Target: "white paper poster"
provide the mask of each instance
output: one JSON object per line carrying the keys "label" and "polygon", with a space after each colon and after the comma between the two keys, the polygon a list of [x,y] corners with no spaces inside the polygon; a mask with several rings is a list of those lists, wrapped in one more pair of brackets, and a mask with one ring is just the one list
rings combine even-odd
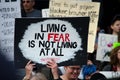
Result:
{"label": "white paper poster", "polygon": [[[78,61],[77,64],[85,64],[87,59],[87,41],[89,21],[90,20],[89,17],[73,17],[71,18],[17,18],[15,24],[16,24],[15,27],[15,62],[16,66],[17,66],[22,63],[25,63],[25,61],[22,61],[27,59],[39,64],[44,65],[48,61],[51,59],[53,59],[58,63],[67,62],[63,64],[65,65],[69,64],[73,65],[73,63],[69,61],[75,60]],[[24,24],[20,24],[23,23],[24,21]],[[81,61],[83,62],[78,62]]]}
{"label": "white paper poster", "polygon": [[51,0],[50,3],[49,7],[50,11],[50,17],[80,17],[89,16],[90,18],[89,28],[88,41],[88,48],[87,52],[92,53],[94,51],[94,47],[96,35],[98,21],[99,13],[100,3],[96,2],[87,2],[75,0],[68,0],[70,1],[66,0]]}
{"label": "white paper poster", "polygon": [[49,17],[49,9],[42,9],[42,17]]}
{"label": "white paper poster", "polygon": [[14,30],[15,22],[15,18],[20,18],[21,16],[20,4],[20,0],[0,0],[0,49],[3,55],[5,55],[8,59],[9,61],[13,61],[14,59]]}
{"label": "white paper poster", "polygon": [[117,42],[117,38],[118,39],[116,35],[106,34],[101,34],[103,33],[99,34],[98,41],[98,47],[97,51],[96,60],[105,61],[110,61],[110,59],[108,55],[112,48],[112,44],[115,42]]}

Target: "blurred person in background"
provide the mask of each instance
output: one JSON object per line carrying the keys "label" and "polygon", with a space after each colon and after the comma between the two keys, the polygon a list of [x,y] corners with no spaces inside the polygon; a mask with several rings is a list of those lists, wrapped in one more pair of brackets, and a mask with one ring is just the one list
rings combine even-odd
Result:
{"label": "blurred person in background", "polygon": [[22,16],[25,17],[42,17],[42,15],[41,11],[34,8],[35,2],[35,0],[23,0],[21,1],[22,3],[21,7],[22,5]]}
{"label": "blurred person in background", "polygon": [[110,54],[110,64],[106,65],[103,69],[103,71],[120,71],[120,43],[119,42],[115,42],[113,45],[113,48]]}
{"label": "blurred person in background", "polygon": [[84,65],[82,69],[83,79],[86,80],[90,80],[91,76],[96,72],[96,64],[95,66],[91,60],[87,60],[87,65]]}
{"label": "blurred person in background", "polygon": [[111,22],[111,24],[109,29],[109,33],[114,35],[118,35],[118,34],[120,31],[120,15],[115,15]]}

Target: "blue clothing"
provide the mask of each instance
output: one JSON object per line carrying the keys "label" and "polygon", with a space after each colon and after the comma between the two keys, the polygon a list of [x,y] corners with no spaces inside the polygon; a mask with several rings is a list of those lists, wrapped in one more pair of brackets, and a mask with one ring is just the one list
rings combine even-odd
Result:
{"label": "blue clothing", "polygon": [[96,66],[94,65],[84,65],[83,67],[82,74],[83,72],[83,77],[85,80],[85,76],[90,75],[96,71]]}
{"label": "blue clothing", "polygon": [[26,17],[42,17],[42,14],[40,10],[34,9],[33,11],[26,13]]}

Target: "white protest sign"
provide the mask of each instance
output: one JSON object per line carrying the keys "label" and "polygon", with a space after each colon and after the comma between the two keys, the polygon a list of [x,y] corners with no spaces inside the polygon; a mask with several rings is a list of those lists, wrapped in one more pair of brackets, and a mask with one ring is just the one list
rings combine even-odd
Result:
{"label": "white protest sign", "polygon": [[88,49],[87,51],[91,53],[94,51],[95,38],[96,36],[97,26],[99,13],[100,3],[96,2],[87,2],[75,0],[68,0],[70,1],[66,0],[50,0],[50,6],[49,4],[50,13],[50,17],[76,17],[85,16],[89,16],[90,18],[89,28],[88,41]]}
{"label": "white protest sign", "polygon": [[[15,34],[16,34],[15,37],[15,58],[16,64],[19,64],[20,60],[21,62],[23,58],[26,59],[31,60],[36,63],[43,64],[44,64],[52,58],[52,59],[56,60],[57,63],[60,63],[65,62],[69,64],[73,64],[66,61],[68,61],[74,59],[78,60],[76,61],[82,60],[82,62],[77,63],[80,64],[85,64],[87,59],[87,43],[89,20],[90,20],[89,17],[73,17],[71,18],[18,18],[16,19]],[[24,24],[20,24],[23,22],[24,22]],[[68,64],[64,64],[62,65],[66,65]],[[84,34],[82,33],[85,32]],[[22,63],[24,63],[23,61]]]}
{"label": "white protest sign", "polygon": [[19,18],[21,17],[20,0],[1,0],[0,3],[0,20],[1,18],[0,25],[1,25],[0,28],[0,49],[3,55],[5,55],[8,59],[9,61],[13,61],[14,59],[14,30],[15,18]]}
{"label": "white protest sign", "polygon": [[[23,50],[22,52],[25,57],[31,59],[36,62],[40,62],[41,64],[41,61],[49,60],[49,58],[56,58],[56,61],[58,61],[58,60],[62,62],[74,57],[75,55],[76,54],[70,52],[75,52],[79,50],[82,50],[81,45],[81,37],[80,39],[79,35],[73,27],[69,22],[66,22],[58,20],[45,20],[47,21],[39,22],[36,24],[31,24],[25,32],[24,36],[23,37],[23,38],[19,44],[19,47]],[[53,33],[48,33],[46,32],[51,30],[49,28],[53,23],[60,26],[60,28],[59,32],[55,33],[51,32]],[[72,44],[71,48],[64,48],[64,46],[65,44]],[[29,46],[29,47],[25,44],[29,43]],[[68,47],[71,47],[69,45],[68,45]],[[33,42],[34,37],[35,39]],[[66,27],[69,26],[69,28]],[[65,43],[67,42],[68,42],[70,43]],[[44,61],[43,65],[45,63]],[[26,46],[27,48],[25,49]],[[34,49],[30,49],[32,48],[33,48]],[[40,32],[41,30],[41,34]],[[40,35],[40,39],[39,37]],[[62,49],[63,47],[64,49]],[[34,30],[36,31],[33,31]],[[40,47],[42,48],[39,48]],[[34,53],[36,54],[33,54]],[[39,55],[41,56],[38,56]],[[62,60],[59,60],[60,59]],[[31,48],[30,47],[29,49],[30,46]]]}
{"label": "white protest sign", "polygon": [[42,17],[49,17],[49,9],[42,9]]}
{"label": "white protest sign", "polygon": [[[42,17],[49,17],[49,9],[42,9]],[[91,0],[78,0],[78,1],[82,1],[93,2]],[[76,0],[76,1],[77,1],[77,0]]]}
{"label": "white protest sign", "polygon": [[100,33],[98,39],[98,46],[97,51],[96,60],[105,61],[110,61],[110,59],[108,55],[106,54],[112,50],[112,45],[115,41],[116,43],[118,38],[116,35],[106,34]]}

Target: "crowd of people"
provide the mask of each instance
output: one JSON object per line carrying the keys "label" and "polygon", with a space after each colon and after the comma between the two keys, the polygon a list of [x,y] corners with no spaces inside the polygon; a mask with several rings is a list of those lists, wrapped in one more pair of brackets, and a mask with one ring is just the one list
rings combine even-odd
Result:
{"label": "crowd of people", "polygon": [[[113,44],[113,48],[110,53],[110,62],[105,63],[96,60],[96,53],[98,44],[98,35],[97,35],[95,44],[95,48],[93,53],[88,53],[87,65],[80,65],[76,64],[76,65],[63,66],[64,70],[65,70],[64,73],[61,73],[61,69],[60,71],[58,64],[52,59],[46,63],[46,73],[47,73],[49,70],[52,75],[52,77],[48,77],[48,75],[50,74],[45,74],[40,71],[33,71],[33,70],[36,66],[37,65],[30,60],[27,64],[26,62],[25,71],[25,77],[24,75],[23,80],[52,80],[50,79],[57,80],[82,80],[80,79],[79,79],[79,75],[82,74],[83,80],[107,80],[107,78],[103,75],[98,72],[101,71],[120,71],[120,34],[119,36],[120,28],[120,15],[116,15],[111,21],[111,25],[109,27],[110,31],[109,34],[113,35],[117,35],[118,37],[118,42],[117,42]],[[42,17],[42,15],[41,11],[34,8],[35,2],[35,0],[23,0],[21,1],[22,11],[22,17]],[[102,33],[104,32],[103,28],[101,31],[100,26],[98,26],[97,34]],[[10,77],[14,78],[16,77],[11,77],[16,75],[14,75],[10,76]],[[120,78],[118,78],[114,80],[119,80]],[[4,76],[3,80],[5,78]],[[6,63],[5,65],[7,66]],[[0,59],[2,59],[1,57]],[[104,66],[102,65],[104,64]],[[11,80],[13,80],[12,78]]]}
{"label": "crowd of people", "polygon": [[[57,64],[54,60],[48,61],[46,67],[52,69],[45,72],[51,71],[51,74],[53,74],[52,78],[55,80],[81,80],[78,78],[81,73],[83,76],[84,77],[81,79],[87,80],[93,79],[91,80],[93,80],[94,77],[91,78],[92,74],[96,76],[95,72],[96,73],[101,76],[99,77],[98,75],[95,79],[97,80],[98,77],[98,79],[103,80],[107,79],[101,74],[99,74],[99,71],[119,71],[120,69],[120,64],[119,51],[119,47],[113,49],[111,52],[110,58],[110,62],[101,62],[96,60],[96,53],[98,46],[97,48],[98,44],[98,34],[101,33],[105,33],[104,29],[101,29],[99,25],[98,27],[97,34],[95,45],[95,49],[93,53],[88,53],[88,59],[87,64],[82,66],[80,65],[76,65],[64,66],[64,71],[65,69],[64,73],[61,73],[60,75],[60,70]],[[33,72],[33,68],[35,67],[35,64],[30,61],[26,64],[25,69],[25,71],[26,73],[23,79],[24,80],[51,80],[50,78],[52,77],[45,77],[47,76],[40,71],[36,72]],[[22,9],[23,15],[22,13],[23,17],[42,17],[41,12],[33,8],[35,4],[35,1],[33,0],[22,0],[22,4],[23,10]],[[118,16],[115,16],[111,22],[111,24],[109,28],[109,34],[114,35],[118,35],[118,34],[120,30],[120,15],[116,15]]]}

